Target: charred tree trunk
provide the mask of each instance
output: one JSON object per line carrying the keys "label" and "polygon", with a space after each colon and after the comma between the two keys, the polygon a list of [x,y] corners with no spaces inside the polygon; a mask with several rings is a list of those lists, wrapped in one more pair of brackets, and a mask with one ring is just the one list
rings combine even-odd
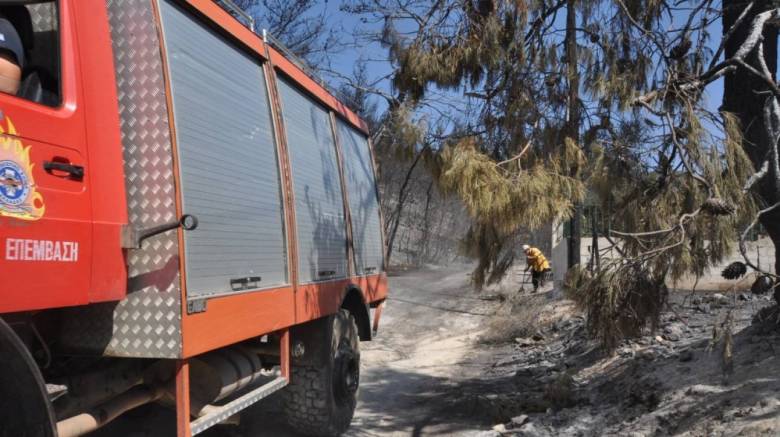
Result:
{"label": "charred tree trunk", "polygon": [[592,241],[591,252],[591,258],[589,264],[589,271],[598,271],[600,268],[600,251],[599,247],[598,216],[597,208],[591,206],[590,211],[591,222],[590,220],[591,230],[591,237]]}
{"label": "charred tree trunk", "polygon": [[[756,168],[760,168],[765,159],[773,141],[767,132],[764,116],[764,105],[770,95],[768,85],[757,77],[744,69],[739,69],[725,78],[722,110],[733,113],[739,117],[743,131],[743,147]],[[762,0],[751,10],[725,46],[725,59],[733,57],[745,39],[756,15],[771,8],[773,2],[769,0]],[[769,235],[775,247],[775,271],[780,275],[780,208],[761,217],[761,223]],[[754,189],[767,207],[780,201],[780,195],[774,183],[780,175],[775,174],[770,165],[770,171]],[[764,33],[763,38],[765,62],[774,77],[776,74],[777,65],[778,33],[776,28],[769,26]],[[723,30],[725,35],[729,31],[749,2],[744,0],[723,0]],[[756,56],[752,55],[747,61],[758,69]]]}
{"label": "charred tree trunk", "polygon": [[409,193],[408,186],[415,169],[420,161],[425,151],[424,147],[416,156],[413,162],[407,171],[403,182],[399,190],[397,203],[392,216],[394,221],[388,237],[386,260],[386,262],[389,266],[393,252],[393,249],[397,233],[402,217],[403,209]]}
{"label": "charred tree trunk", "polygon": [[[567,0],[567,9],[565,43],[567,65],[568,91],[568,117],[566,131],[566,136],[572,139],[578,145],[580,141],[580,120],[579,77],[578,59],[576,11],[577,0]],[[570,237],[568,243],[568,268],[580,263],[581,246],[582,204],[578,202],[574,206],[574,211],[570,223]]]}
{"label": "charred tree trunk", "polygon": [[431,250],[430,252],[431,236],[430,209],[432,196],[433,184],[431,180],[426,191],[426,200],[424,209],[423,224],[420,246],[421,258],[423,262],[427,262],[431,260],[430,258]]}

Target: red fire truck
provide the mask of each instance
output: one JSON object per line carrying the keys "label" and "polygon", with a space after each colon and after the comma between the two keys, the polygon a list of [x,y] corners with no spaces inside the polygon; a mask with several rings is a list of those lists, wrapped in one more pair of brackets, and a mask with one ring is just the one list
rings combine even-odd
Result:
{"label": "red fire truck", "polygon": [[178,436],[192,436],[235,415],[278,389],[288,423],[301,432],[314,435],[338,435],[348,428],[356,405],[360,357],[358,342],[373,337],[387,293],[383,238],[373,157],[366,124],[272,41],[211,0],[22,0],[0,2],[0,16],[9,19],[23,41],[25,57],[20,89],[16,95],[0,93],[0,415],[0,436],[75,436],[89,433],[129,410],[152,402],[175,408]]}

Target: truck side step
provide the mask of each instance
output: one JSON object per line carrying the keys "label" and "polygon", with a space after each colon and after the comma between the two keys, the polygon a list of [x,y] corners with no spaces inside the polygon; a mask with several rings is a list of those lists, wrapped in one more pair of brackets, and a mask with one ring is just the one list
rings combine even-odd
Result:
{"label": "truck side step", "polygon": [[223,406],[217,407],[205,415],[191,422],[191,435],[196,435],[232,416],[264,398],[284,387],[288,384],[288,379],[283,376],[280,376],[267,383],[262,385],[247,393],[228,403]]}

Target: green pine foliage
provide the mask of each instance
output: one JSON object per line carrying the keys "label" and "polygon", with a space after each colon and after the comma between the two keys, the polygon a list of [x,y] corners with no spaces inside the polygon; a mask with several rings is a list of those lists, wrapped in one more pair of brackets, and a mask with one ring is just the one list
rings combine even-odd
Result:
{"label": "green pine foliage", "polygon": [[[568,218],[572,212],[573,203],[584,200],[585,185],[570,173],[563,163],[572,163],[577,167],[584,166],[585,159],[581,149],[570,140],[566,141],[561,154],[545,160],[521,159],[503,166],[484,154],[477,145],[475,138],[468,138],[444,149],[441,155],[441,170],[440,183],[445,192],[457,193],[476,223],[489,224],[502,233],[510,233],[522,227],[534,229],[559,217]],[[534,161],[525,168],[523,162]]]}
{"label": "green pine foliage", "polygon": [[[575,301],[588,313],[590,330],[609,348],[622,336],[634,335],[656,324],[665,299],[664,278],[676,279],[686,274],[700,275],[731,252],[740,232],[756,213],[756,199],[742,188],[755,170],[742,145],[742,127],[732,114],[707,112],[701,88],[686,86],[706,69],[713,55],[707,22],[719,19],[717,6],[687,9],[692,19],[670,25],[680,14],[665,0],[574,1],[578,77],[568,77],[572,66],[566,50],[562,23],[570,3],[539,0],[449,0],[423,6],[413,1],[407,6],[421,8],[414,21],[422,27],[412,37],[395,30],[392,17],[386,17],[383,39],[395,64],[394,87],[412,106],[427,99],[432,89],[462,93],[465,103],[456,129],[442,139],[427,161],[442,190],[461,199],[475,224],[463,240],[463,251],[479,261],[473,276],[476,287],[499,279],[515,259],[517,236],[552,220],[569,218],[576,203],[587,199],[604,214],[615,232],[611,236],[625,256],[621,262],[605,262],[594,272],[575,271],[581,278],[568,288]],[[571,118],[570,108],[579,105],[583,116]],[[571,85],[576,83],[581,93],[572,97]]]}
{"label": "green pine foliage", "polygon": [[[570,140],[566,140],[560,154],[551,156],[544,160],[528,156],[508,162],[498,163],[483,153],[474,137],[469,137],[445,148],[440,155],[438,166],[440,188],[446,193],[454,193],[460,198],[475,224],[462,241],[461,251],[466,255],[479,261],[472,276],[473,283],[478,288],[485,284],[498,282],[515,260],[517,242],[511,237],[521,230],[535,229],[555,219],[569,217],[573,211],[574,202],[583,201],[585,193],[585,184],[578,178],[579,168],[585,167],[585,158],[580,148]],[[564,163],[571,164],[565,168]]]}

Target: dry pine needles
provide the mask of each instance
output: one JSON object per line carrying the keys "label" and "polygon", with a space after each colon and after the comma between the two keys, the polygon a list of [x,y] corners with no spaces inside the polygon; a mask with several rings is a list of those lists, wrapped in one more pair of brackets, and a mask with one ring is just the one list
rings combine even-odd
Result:
{"label": "dry pine needles", "polygon": [[668,290],[663,281],[663,275],[654,275],[637,264],[615,263],[593,274],[580,267],[570,269],[564,283],[566,293],[578,306],[586,311],[588,332],[593,336],[599,339],[603,347],[609,351],[614,350],[622,339],[640,336],[646,329],[655,330],[658,324],[661,312],[667,302]]}

